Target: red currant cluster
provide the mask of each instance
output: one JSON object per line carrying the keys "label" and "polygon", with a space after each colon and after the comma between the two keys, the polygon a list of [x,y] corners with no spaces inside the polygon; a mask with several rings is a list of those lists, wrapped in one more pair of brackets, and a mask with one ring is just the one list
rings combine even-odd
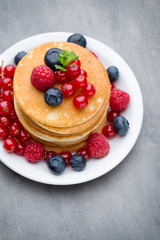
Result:
{"label": "red currant cluster", "polygon": [[27,143],[30,139],[30,135],[29,134],[23,127],[19,121],[15,112],[14,107],[13,100],[14,102],[13,95],[13,81],[12,79],[15,71],[15,67],[12,65],[7,65],[3,70],[3,65],[0,69],[0,139],[4,139],[4,148],[5,148],[7,152],[14,152],[18,155],[24,155],[24,151],[26,146],[26,141]]}
{"label": "red currant cluster", "polygon": [[55,74],[55,78],[57,83],[62,84],[61,90],[63,94],[64,97],[68,98],[74,96],[74,95],[76,92],[76,88],[81,89],[82,89],[82,93],[74,97],[73,102],[74,106],[78,109],[80,109],[85,108],[88,104],[88,97],[92,97],[95,93],[96,92],[95,88],[91,83],[87,83],[87,72],[84,70],[80,68],[81,64],[80,60],[75,60],[71,62],[70,63],[66,69],[66,72],[61,70],[58,70]]}

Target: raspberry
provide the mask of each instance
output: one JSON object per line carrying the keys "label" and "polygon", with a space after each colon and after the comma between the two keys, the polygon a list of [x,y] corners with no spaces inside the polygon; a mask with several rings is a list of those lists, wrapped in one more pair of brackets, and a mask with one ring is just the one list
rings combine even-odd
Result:
{"label": "raspberry", "polygon": [[87,145],[88,151],[91,157],[97,158],[101,158],[107,155],[110,149],[110,146],[107,139],[101,134],[99,133],[93,133],[95,134],[91,134],[89,137]]}
{"label": "raspberry", "polygon": [[31,82],[33,86],[37,89],[41,91],[46,91],[48,89],[53,87],[55,83],[55,76],[53,71],[48,67],[44,65],[40,65],[42,66],[38,66],[34,68],[33,68],[31,76]]}
{"label": "raspberry", "polygon": [[34,163],[40,161],[44,156],[45,150],[43,145],[39,143],[35,142],[31,143],[29,143],[26,147],[25,152],[24,150],[24,155],[28,162]]}
{"label": "raspberry", "polygon": [[130,97],[128,93],[119,89],[114,88],[111,93],[110,102],[110,106],[112,110],[116,111],[120,111],[120,112],[125,110],[127,107],[129,103],[130,99]]}

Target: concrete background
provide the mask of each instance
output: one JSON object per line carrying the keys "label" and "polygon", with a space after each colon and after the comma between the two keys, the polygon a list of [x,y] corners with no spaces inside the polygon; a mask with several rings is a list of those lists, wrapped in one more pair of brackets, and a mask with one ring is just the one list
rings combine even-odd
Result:
{"label": "concrete background", "polygon": [[160,136],[160,113],[159,109],[160,95],[160,0],[140,0],[136,1],[128,0],[92,0],[79,1],[73,0],[31,0],[22,1],[0,0],[0,49],[1,53],[16,42],[32,35],[45,32],[56,31],[78,32],[93,37],[108,45],[120,54],[128,63],[137,77],[143,94],[145,110],[142,130],[138,140],[133,149],[123,162],[111,172],[100,178],[84,184],[73,186],[49,186],[30,181],[18,175],[0,163],[0,240],[39,240],[43,239],[48,240],[52,239],[91,240],[160,240]]}

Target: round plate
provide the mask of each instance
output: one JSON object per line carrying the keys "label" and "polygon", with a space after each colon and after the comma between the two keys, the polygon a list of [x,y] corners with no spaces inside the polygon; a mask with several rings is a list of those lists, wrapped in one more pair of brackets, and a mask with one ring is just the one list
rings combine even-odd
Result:
{"label": "round plate", "polygon": [[[28,163],[25,158],[12,154],[7,153],[3,148],[3,140],[0,141],[0,157],[2,162],[11,169],[21,175],[32,180],[43,183],[57,185],[66,185],[82,183],[96,178],[106,173],[115,167],[123,160],[133,147],[138,137],[141,128],[143,117],[143,103],[142,96],[139,85],[132,71],[126,62],[115,52],[111,48],[96,40],[86,36],[87,42],[87,49],[92,50],[99,58],[105,68],[107,68],[112,65],[119,67],[120,77],[116,83],[116,87],[122,89],[130,94],[131,101],[127,109],[123,112],[123,116],[125,116],[129,122],[130,128],[126,136],[122,137],[118,136],[113,139],[109,140],[110,146],[111,148],[109,154],[105,157],[99,160],[93,159],[89,160],[85,170],[81,172],[75,172],[70,167],[66,168],[63,174],[59,176],[53,175],[49,170],[45,162],[41,161],[35,164]],[[55,32],[53,33],[46,33],[33,36],[17,43],[4,52],[0,57],[0,62],[4,59],[4,66],[8,64],[14,64],[13,59],[18,52],[23,50],[27,52],[39,45],[46,42],[57,41],[65,41],[73,33]]]}

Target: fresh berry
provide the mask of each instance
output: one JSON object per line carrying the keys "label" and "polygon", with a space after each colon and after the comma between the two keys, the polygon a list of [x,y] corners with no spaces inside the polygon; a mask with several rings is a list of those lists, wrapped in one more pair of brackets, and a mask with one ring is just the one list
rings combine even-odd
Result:
{"label": "fresh berry", "polygon": [[67,72],[60,70],[58,70],[55,74],[55,79],[58,84],[62,84],[67,82],[68,80],[69,82],[69,75],[68,77]]}
{"label": "fresh berry", "polygon": [[94,52],[90,50],[91,53],[97,58],[98,58],[96,54]]}
{"label": "fresh berry", "polygon": [[68,82],[69,83],[64,83],[61,88],[62,93],[64,97],[68,98],[73,96],[75,94],[76,90],[76,89],[74,85],[72,83]]}
{"label": "fresh berry", "polygon": [[17,120],[15,121],[11,124],[17,127],[21,130],[24,129],[22,125],[19,120]]}
{"label": "fresh berry", "polygon": [[17,148],[18,144],[16,140],[12,137],[8,138],[7,137],[4,141],[4,147],[6,151],[12,153],[10,152],[14,152]]}
{"label": "fresh berry", "polygon": [[0,126],[5,127],[9,126],[10,122],[10,120],[8,116],[1,116],[0,119]]}
{"label": "fresh berry", "polygon": [[85,76],[80,75],[74,78],[74,82],[73,82],[75,86],[75,87],[80,88],[82,88],[86,86],[87,84],[87,80]]}
{"label": "fresh berry", "polygon": [[3,101],[1,102],[0,103],[0,114],[3,115],[10,115],[12,111],[13,107],[11,103],[8,101]]}
{"label": "fresh berry", "polygon": [[17,126],[13,124],[11,124],[9,128],[9,131],[12,136],[14,136],[14,137],[19,135],[20,133],[20,128]]}
{"label": "fresh berry", "polygon": [[80,70],[80,75],[85,76],[87,79],[87,72],[83,69]]}
{"label": "fresh berry", "polygon": [[87,85],[83,87],[82,92],[85,96],[90,97],[91,97],[95,94],[96,90],[93,84],[89,83],[87,83]]}
{"label": "fresh berry", "polygon": [[70,164],[72,168],[76,171],[81,171],[86,167],[87,161],[84,157],[83,155],[79,154],[76,154],[72,155],[72,156],[70,160]]}
{"label": "fresh berry", "polygon": [[58,175],[59,175],[63,172],[66,167],[66,162],[64,158],[60,155],[58,154],[56,154],[52,156],[48,159],[47,164],[49,168],[53,173],[53,174]]}
{"label": "fresh berry", "polygon": [[81,66],[81,63],[79,59],[76,60],[72,61],[71,60],[70,64],[74,64],[73,63],[77,65]]}
{"label": "fresh berry", "polygon": [[83,35],[76,33],[70,36],[69,37],[67,40],[67,42],[71,42],[79,45],[83,47],[86,47],[87,42],[86,41],[85,37]]}
{"label": "fresh berry", "polygon": [[17,138],[18,140],[19,141],[24,143],[30,140],[30,135],[25,129],[21,129],[23,130],[20,130],[20,132]]}
{"label": "fresh berry", "polygon": [[82,109],[86,107],[87,107],[88,103],[88,98],[84,95],[77,95],[73,100],[73,102],[74,106],[78,109]]}
{"label": "fresh berry", "polygon": [[54,72],[48,67],[44,65],[40,65],[42,66],[38,66],[34,68],[33,68],[31,76],[31,82],[33,86],[37,89],[41,91],[46,91],[48,89],[53,87],[55,83],[55,79]]}
{"label": "fresh berry", "polygon": [[62,152],[58,155],[61,155],[66,161],[66,165],[69,166],[70,164],[70,160],[72,156],[73,155],[69,152]]}
{"label": "fresh berry", "polygon": [[115,130],[119,135],[123,136],[127,134],[129,128],[129,124],[128,120],[124,117],[123,116],[119,116],[115,118],[114,117],[113,123]]}
{"label": "fresh berry", "polygon": [[61,91],[57,88],[51,88],[49,89],[45,92],[44,97],[46,103],[51,106],[56,106],[62,103],[63,99],[63,95]]}
{"label": "fresh berry", "polygon": [[10,119],[10,120],[14,121],[18,119],[17,115],[16,114],[15,109],[13,108],[9,117]]}
{"label": "fresh berry", "polygon": [[107,69],[108,75],[110,82],[114,82],[114,81],[118,80],[119,76],[119,72],[118,68],[114,66],[111,66]]}
{"label": "fresh berry", "polygon": [[98,133],[95,133],[90,135],[88,140],[87,147],[89,153],[91,157],[95,158],[99,158],[98,159],[103,157],[107,155],[110,149],[110,146],[107,140],[102,134]]}
{"label": "fresh berry", "polygon": [[114,82],[110,82],[111,88],[111,92],[115,87],[115,86]]}
{"label": "fresh berry", "polygon": [[56,153],[52,151],[49,151],[45,154],[44,159],[46,163],[50,157],[56,154]]}
{"label": "fresh berry", "polygon": [[46,65],[54,71],[56,70],[54,66],[54,65],[58,65],[62,66],[61,62],[59,60],[59,55],[62,51],[61,49],[57,48],[52,48],[48,50],[45,55],[44,60]]}
{"label": "fresh berry", "polygon": [[18,156],[23,156],[24,154],[24,153],[26,146],[24,143],[18,143],[17,147],[15,151],[15,154],[20,155]]}
{"label": "fresh berry", "polygon": [[107,120],[112,123],[113,123],[114,118],[120,115],[120,112],[116,111],[112,111],[108,112],[107,116]]}
{"label": "fresh berry", "polygon": [[34,163],[40,161],[44,156],[45,150],[43,145],[37,142],[32,142],[34,143],[29,143],[26,147],[24,153],[24,155],[28,162]]}
{"label": "fresh berry", "polygon": [[11,90],[5,90],[4,92],[3,90],[2,97],[3,102],[4,100],[8,101],[13,102],[13,91]]}
{"label": "fresh berry", "polygon": [[7,65],[6,67],[5,65],[4,72],[5,77],[11,77],[9,78],[13,77],[15,71],[15,67],[12,65]]}
{"label": "fresh berry", "polygon": [[80,74],[80,66],[76,64],[72,63],[74,64],[69,64],[66,70],[67,70],[67,72],[68,76],[72,79]]}
{"label": "fresh berry", "polygon": [[88,152],[87,148],[81,148],[76,151],[77,154],[80,154],[87,160],[91,159],[90,158],[89,152]]}
{"label": "fresh berry", "polygon": [[13,88],[13,80],[11,78],[7,77],[5,77],[2,82],[2,88],[5,90],[12,90]]}
{"label": "fresh berry", "polygon": [[114,88],[111,93],[110,102],[110,106],[112,110],[116,111],[120,111],[120,112],[125,110],[127,107],[129,103],[130,99],[130,97],[128,93],[119,89]]}
{"label": "fresh berry", "polygon": [[24,51],[20,51],[22,52],[18,52],[14,59],[15,64],[17,65],[20,61],[27,53]]}
{"label": "fresh berry", "polygon": [[103,128],[102,132],[105,137],[110,138],[114,138],[112,137],[116,136],[116,132],[113,125],[112,124],[108,124]]}
{"label": "fresh berry", "polygon": [[9,128],[5,127],[0,126],[0,139],[2,139],[7,137],[9,133],[8,134],[8,129]]}

